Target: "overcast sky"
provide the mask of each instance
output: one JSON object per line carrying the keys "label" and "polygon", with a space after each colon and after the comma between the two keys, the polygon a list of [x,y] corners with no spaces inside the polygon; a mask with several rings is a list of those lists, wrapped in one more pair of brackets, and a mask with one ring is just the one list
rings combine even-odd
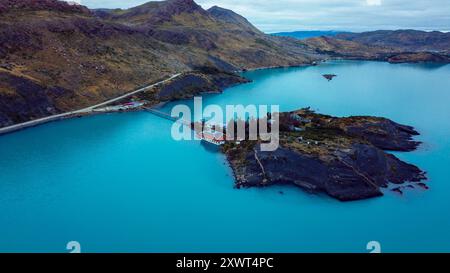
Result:
{"label": "overcast sky", "polygon": [[[283,31],[308,30],[340,30],[361,31],[381,29],[401,29],[410,28],[424,30],[435,30],[450,31],[450,0],[196,0],[205,9],[215,5],[230,9],[242,15],[262,30],[269,33]],[[143,0],[81,0],[82,4],[92,8],[125,8],[138,5],[149,1]]]}

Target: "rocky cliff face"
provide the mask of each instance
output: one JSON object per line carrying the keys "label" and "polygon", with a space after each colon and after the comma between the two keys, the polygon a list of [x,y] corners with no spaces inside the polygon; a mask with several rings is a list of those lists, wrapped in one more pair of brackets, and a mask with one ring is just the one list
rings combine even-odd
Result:
{"label": "rocky cliff face", "polygon": [[136,95],[134,99],[145,100],[156,104],[161,101],[170,101],[182,99],[190,99],[197,95],[200,95],[204,93],[220,93],[226,88],[234,85],[246,83],[250,81],[236,74],[222,71],[210,68],[197,68],[192,71],[187,72],[174,79],[159,85],[146,92]]}
{"label": "rocky cliff face", "polygon": [[[335,159],[331,161],[325,161],[313,155],[298,152],[294,150],[282,147],[273,152],[261,152],[260,146],[255,146],[254,150],[247,152],[245,159],[245,168],[240,165],[235,165],[232,156],[230,159],[237,175],[237,187],[263,187],[278,184],[291,184],[297,186],[310,193],[325,193],[332,197],[342,201],[350,201],[383,196],[381,189],[387,187],[389,182],[401,184],[407,181],[414,181],[418,182],[425,177],[418,168],[406,163],[391,155],[385,153],[370,144],[356,143],[348,150],[338,152],[331,156]],[[255,154],[257,154],[259,162],[255,160]],[[264,166],[264,174],[260,167]]]}

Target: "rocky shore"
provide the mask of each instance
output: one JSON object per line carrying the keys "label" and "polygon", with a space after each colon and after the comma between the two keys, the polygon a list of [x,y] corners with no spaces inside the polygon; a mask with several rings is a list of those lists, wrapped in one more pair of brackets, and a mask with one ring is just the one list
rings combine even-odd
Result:
{"label": "rocky shore", "polygon": [[251,82],[249,80],[240,76],[240,75],[233,72],[225,72],[212,67],[197,67],[192,71],[184,73],[179,77],[160,85],[156,86],[152,89],[140,94],[137,99],[145,100],[151,102],[151,104],[156,104],[160,102],[188,99],[192,98],[197,95],[212,93],[220,93],[225,89],[236,85]]}
{"label": "rocky shore", "polygon": [[262,152],[260,148],[260,141],[244,141],[238,144],[232,141],[227,142],[222,149],[226,155],[235,174],[236,187],[263,187],[278,184],[289,184],[297,186],[311,193],[323,193],[342,201],[350,201],[382,196],[382,188],[387,188],[390,183],[400,185],[406,182],[416,183],[420,187],[419,183],[426,178],[425,173],[417,167],[402,161],[384,150],[401,151],[412,151],[420,144],[411,138],[418,133],[411,127],[398,124],[385,118],[369,117],[358,117],[338,118],[315,113],[307,109],[280,114],[280,146],[275,152]]}
{"label": "rocky shore", "polygon": [[409,53],[403,53],[394,55],[389,57],[387,60],[390,63],[439,63],[443,64],[450,63],[450,57],[446,54],[435,53],[423,52],[411,52]]}

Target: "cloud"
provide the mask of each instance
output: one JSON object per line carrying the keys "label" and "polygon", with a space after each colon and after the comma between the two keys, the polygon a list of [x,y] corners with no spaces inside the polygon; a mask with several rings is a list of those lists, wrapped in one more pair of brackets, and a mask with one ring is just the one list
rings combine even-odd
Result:
{"label": "cloud", "polygon": [[367,5],[370,6],[380,6],[382,3],[382,1],[380,0],[366,0]]}
{"label": "cloud", "polygon": [[[341,30],[360,31],[382,29],[406,29],[439,30],[450,31],[450,0],[444,0],[196,0],[196,2],[206,8],[216,5],[233,10],[245,17],[263,31],[268,32],[303,30]],[[82,3],[92,8],[125,8],[138,5],[146,2],[149,0],[82,0]]]}

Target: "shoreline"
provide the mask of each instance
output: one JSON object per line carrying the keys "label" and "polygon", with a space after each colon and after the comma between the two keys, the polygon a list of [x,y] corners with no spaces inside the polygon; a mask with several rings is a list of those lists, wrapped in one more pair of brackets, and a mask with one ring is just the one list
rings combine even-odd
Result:
{"label": "shoreline", "polygon": [[[141,88],[107,101],[88,107],[79,110],[58,114],[29,121],[0,128],[0,136],[12,133],[56,121],[99,114],[119,112],[120,111],[103,112],[101,113],[93,111],[93,109],[115,102],[138,93],[146,91],[146,90],[176,78],[184,73],[177,73],[166,79],[161,81]],[[372,60],[356,59],[334,58],[326,59],[319,60],[310,64],[300,64],[288,66],[271,66],[238,70],[234,73],[241,73],[264,70],[279,69],[302,67],[316,66],[329,61],[368,61],[381,62],[389,64],[396,64],[383,60]],[[161,108],[173,101],[162,101],[150,107],[155,108]],[[198,95],[218,94],[223,93],[219,91],[212,91],[210,92],[202,92]],[[225,88],[240,85],[236,84]],[[137,110],[128,110],[130,112]],[[410,64],[418,64],[416,63],[407,63]],[[127,111],[121,111],[124,112],[129,112]]]}
{"label": "shoreline", "polygon": [[[428,179],[426,173],[418,167],[408,163],[391,154],[389,151],[404,152],[414,152],[422,144],[412,138],[420,133],[410,126],[400,124],[388,119],[371,116],[353,116],[340,118],[317,113],[306,108],[298,110],[281,113],[281,117],[280,145],[278,149],[267,153],[258,153],[261,149],[261,140],[242,142],[238,145],[233,141],[226,142],[222,150],[233,172],[234,188],[258,188],[279,185],[292,185],[312,194],[324,193],[340,201],[353,201],[374,198],[384,195],[383,190],[391,186],[391,191],[400,191],[404,188],[409,187],[429,189],[425,183]],[[372,132],[373,128],[382,133],[378,135]],[[294,129],[298,127],[302,127],[302,132]],[[366,162],[373,162],[367,166]],[[389,135],[388,139],[383,137]]]}
{"label": "shoreline", "polygon": [[[350,163],[337,157],[339,159],[335,165],[336,169],[342,169],[346,170],[349,168],[353,170],[352,177],[349,181],[359,181],[357,186],[360,187],[360,192],[354,196],[353,192],[347,195],[327,188],[320,183],[319,179],[312,184],[304,183],[299,183],[293,182],[293,184],[308,191],[319,192],[326,192],[331,196],[342,201],[351,201],[355,200],[366,199],[383,195],[381,189],[390,184],[386,184],[388,180],[381,180],[375,183],[364,175],[366,171],[361,174],[359,166],[355,160]],[[388,144],[381,144],[375,141],[369,143],[375,147],[369,146],[362,142],[356,147],[352,146],[351,151],[360,153],[361,155],[365,148],[371,151],[378,151],[377,149],[383,151],[382,156],[377,153],[373,153],[381,158],[385,157],[396,168],[401,168],[403,176],[399,176],[400,182],[393,184],[402,185],[407,181],[415,181],[419,183],[423,180],[427,180],[425,173],[415,166],[406,163],[395,157],[390,157],[386,151],[415,151],[420,143],[413,141],[412,136],[417,134],[414,128],[401,125],[398,125],[398,131],[403,131],[407,130],[410,137],[401,140],[405,143],[403,147],[394,147],[394,149],[386,148]],[[234,187],[238,189],[242,188],[263,187],[278,184],[275,180],[268,184],[266,182],[258,184],[251,180],[247,181],[248,178],[256,177],[260,174],[246,173],[242,173],[238,169],[243,167],[235,164],[233,158],[224,150],[222,150],[229,168],[231,168],[233,180],[235,180]],[[49,117],[47,121],[37,121],[38,123],[34,125],[29,124],[21,125],[26,127],[20,129],[32,127],[45,123],[69,118],[87,116],[105,113],[115,113],[138,112],[143,111],[143,106],[131,109],[114,111],[76,113],[70,112],[70,115],[65,114]],[[275,158],[284,156],[292,161],[289,165],[292,165],[296,158],[301,157],[305,164],[300,167],[307,169],[318,164],[312,160],[308,161],[304,154],[308,152],[310,143],[305,144],[300,141],[301,148],[306,151],[300,150],[294,153],[289,152],[285,149],[277,152],[280,154],[274,154]],[[179,100],[161,101],[149,107],[153,108],[159,108],[164,107],[168,103]],[[271,158],[264,158],[267,164],[276,169],[276,162],[271,162]],[[321,144],[317,140],[315,149],[322,149],[327,143]],[[389,170],[384,170],[384,177],[390,177]],[[200,94],[211,94],[209,93],[219,94],[223,92],[200,92]],[[260,159],[256,158],[258,164],[254,166],[261,166]],[[415,148],[409,149],[406,144],[411,144]],[[346,117],[349,119],[365,118],[363,117]],[[371,160],[376,158],[378,162],[378,157],[367,157]],[[341,147],[345,153],[348,147]],[[353,139],[355,136],[349,134],[348,137]],[[393,190],[402,190],[400,186]],[[347,181],[345,177],[340,180]],[[347,159],[353,159],[349,155]],[[346,118],[339,118],[344,121]],[[333,142],[331,137],[329,141]],[[400,134],[392,134],[397,136]],[[367,139],[364,135],[363,139]],[[267,69],[274,69],[272,68],[264,68]],[[378,118],[376,117],[368,117],[371,118]],[[369,187],[365,184],[370,184]],[[334,174],[332,172],[331,178]],[[286,179],[290,179],[288,176]]]}
{"label": "shoreline", "polygon": [[[169,78],[161,81],[141,88],[130,92],[126,94],[110,100],[88,107],[78,110],[63,113],[41,118],[5,127],[0,128],[0,137],[9,134],[30,128],[36,127],[45,124],[58,121],[80,117],[101,114],[125,112],[135,112],[135,109],[124,111],[94,112],[94,109],[128,97],[138,93],[146,91],[146,90],[176,78],[184,73],[178,73],[173,75]],[[240,73],[252,71],[287,68],[304,67],[317,65],[317,63],[312,64],[303,64],[288,66],[274,66],[255,68],[235,71],[235,73]],[[162,101],[150,107],[158,109],[163,107],[173,101]],[[210,91],[206,92],[200,92],[199,95],[218,94],[224,93],[221,91]],[[235,84],[225,88],[229,88],[240,84]]]}
{"label": "shoreline", "polygon": [[319,60],[312,63],[306,64],[302,64],[283,66],[269,66],[256,68],[252,68],[239,70],[234,71],[237,73],[249,72],[262,70],[277,69],[293,68],[304,67],[315,66],[320,64],[321,63],[327,61],[325,60]]}
{"label": "shoreline", "polygon": [[95,114],[100,114],[102,113],[95,112],[94,109],[103,106],[116,102],[138,93],[144,92],[153,87],[179,77],[183,73],[174,74],[168,78],[141,88],[131,91],[125,94],[109,100],[87,107],[81,109],[63,113],[41,118],[5,127],[0,128],[0,136],[12,133],[44,124],[51,122],[67,119]]}

